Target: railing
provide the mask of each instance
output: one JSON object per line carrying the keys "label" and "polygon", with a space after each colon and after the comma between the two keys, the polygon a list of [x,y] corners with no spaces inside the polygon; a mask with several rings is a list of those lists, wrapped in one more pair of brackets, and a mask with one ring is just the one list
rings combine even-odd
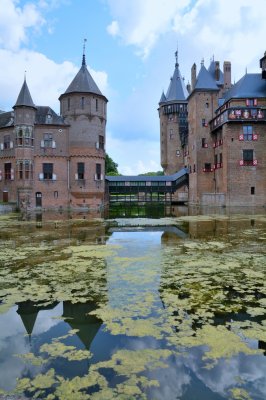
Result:
{"label": "railing", "polygon": [[225,123],[230,122],[236,122],[240,121],[249,122],[266,121],[266,110],[256,107],[235,107],[227,109],[210,121],[210,125],[211,131],[214,131]]}

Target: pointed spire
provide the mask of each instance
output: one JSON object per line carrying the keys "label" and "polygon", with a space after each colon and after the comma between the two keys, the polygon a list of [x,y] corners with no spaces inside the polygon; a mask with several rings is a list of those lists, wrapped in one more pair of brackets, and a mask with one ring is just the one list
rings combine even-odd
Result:
{"label": "pointed spire", "polygon": [[24,81],[21,89],[19,94],[15,105],[14,106],[14,107],[23,106],[31,107],[36,108],[36,107],[33,102],[29,89],[27,85],[26,78],[26,73],[24,76]]}
{"label": "pointed spire", "polygon": [[177,49],[175,53],[176,62],[175,66],[178,67],[179,67],[178,58],[178,42],[177,45]]}
{"label": "pointed spire", "polygon": [[184,80],[181,74],[179,69],[178,56],[178,48],[175,53],[176,60],[174,73],[170,80],[170,86],[169,84],[168,90],[165,96],[166,98],[165,102],[166,101],[176,101],[174,100],[180,101],[184,101],[188,98],[188,93],[186,87],[184,83]]}
{"label": "pointed spire", "polygon": [[87,67],[86,66],[86,61],[85,56],[86,44],[87,40],[88,39],[84,38],[83,49],[82,65],[83,66]]}
{"label": "pointed spire", "polygon": [[[103,96],[100,90],[90,74],[87,68],[85,56],[85,50],[87,39],[84,39],[83,48],[82,64],[80,69],[68,87],[64,94],[75,93],[92,93],[97,94]],[[60,96],[59,100],[62,97]]]}

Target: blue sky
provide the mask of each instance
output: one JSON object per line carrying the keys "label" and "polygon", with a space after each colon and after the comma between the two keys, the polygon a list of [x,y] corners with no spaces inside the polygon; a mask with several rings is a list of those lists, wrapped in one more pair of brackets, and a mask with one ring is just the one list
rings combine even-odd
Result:
{"label": "blue sky", "polygon": [[35,105],[50,105],[55,111],[59,112],[58,96],[64,92],[81,65],[83,39],[87,38],[86,49],[86,57],[88,68],[103,93],[108,98],[107,151],[118,164],[120,172],[126,174],[160,170],[158,102],[163,90],[167,90],[174,67],[175,61],[174,54],[178,45],[180,69],[187,83],[190,79],[190,68],[195,61],[199,68],[202,58],[208,68],[211,56],[222,63],[226,60],[232,61],[232,79],[236,81],[246,72],[259,72],[259,60],[265,52],[266,23],[266,13],[265,0],[107,0],[0,0],[0,110],[11,110],[15,102],[24,79],[24,71],[27,70],[27,80]]}

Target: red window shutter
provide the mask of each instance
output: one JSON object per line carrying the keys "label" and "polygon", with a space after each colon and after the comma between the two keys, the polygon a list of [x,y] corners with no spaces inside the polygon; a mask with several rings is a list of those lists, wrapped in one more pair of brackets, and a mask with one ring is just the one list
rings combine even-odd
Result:
{"label": "red window shutter", "polygon": [[258,163],[256,159],[254,160],[253,161],[253,166],[256,166]]}
{"label": "red window shutter", "polygon": [[242,141],[244,140],[244,135],[242,134],[239,135],[239,140]]}
{"label": "red window shutter", "polygon": [[240,166],[243,166],[244,165],[244,161],[242,160],[240,160],[239,163]]}
{"label": "red window shutter", "polygon": [[253,140],[258,140],[258,135],[257,134],[253,134]]}
{"label": "red window shutter", "polygon": [[257,106],[257,99],[254,99],[254,106]]}

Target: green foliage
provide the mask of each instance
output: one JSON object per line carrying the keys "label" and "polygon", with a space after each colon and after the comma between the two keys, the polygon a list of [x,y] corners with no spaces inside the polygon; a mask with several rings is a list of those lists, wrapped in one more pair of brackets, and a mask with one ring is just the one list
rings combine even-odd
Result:
{"label": "green foliage", "polygon": [[110,156],[106,153],[105,162],[105,174],[108,175],[115,176],[120,175],[118,171],[118,164],[114,162]]}
{"label": "green foliage", "polygon": [[155,172],[150,172],[139,174],[139,176],[163,176],[164,174],[164,172],[162,171],[159,171]]}

